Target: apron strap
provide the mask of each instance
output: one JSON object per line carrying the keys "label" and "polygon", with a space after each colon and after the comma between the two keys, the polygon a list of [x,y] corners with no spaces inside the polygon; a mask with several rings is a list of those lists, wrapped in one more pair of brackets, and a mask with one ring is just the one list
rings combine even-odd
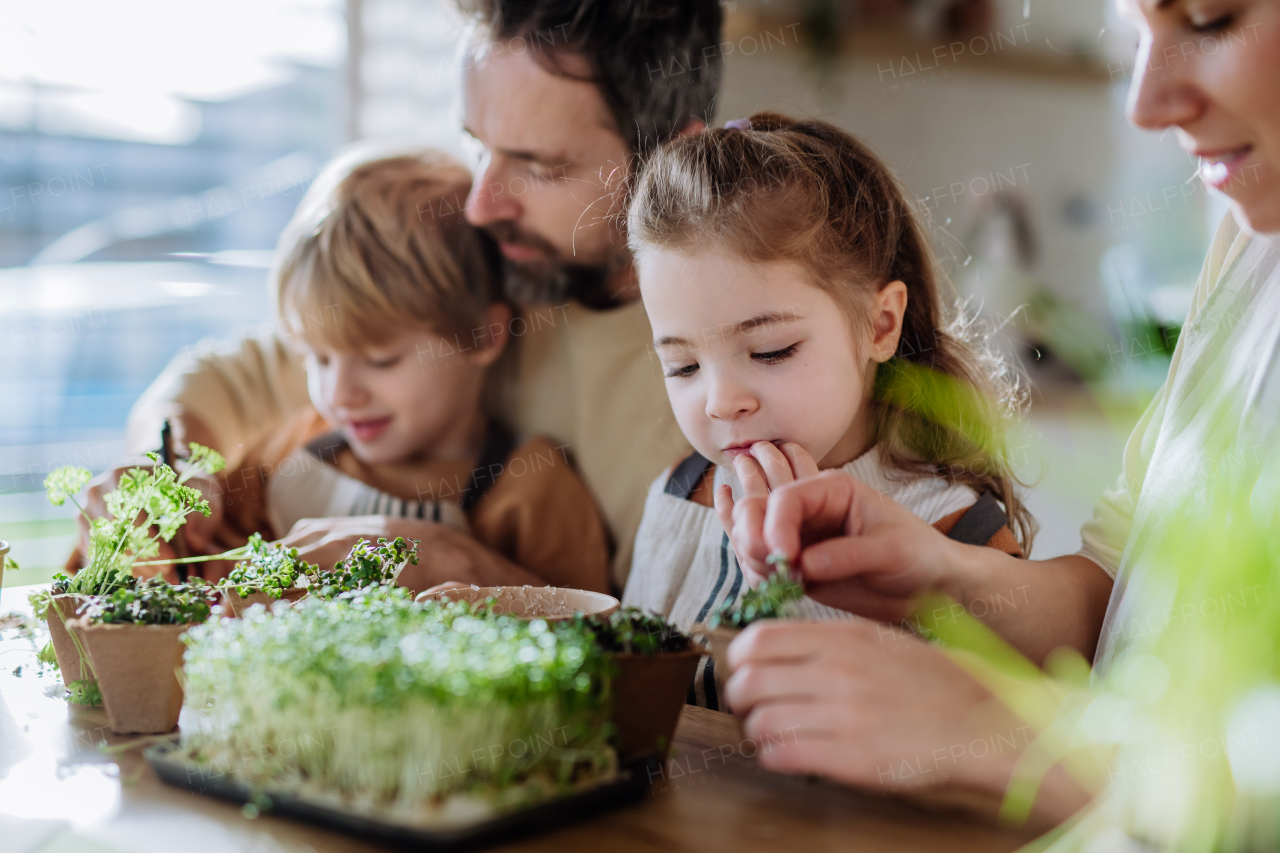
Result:
{"label": "apron strap", "polygon": [[694,452],[676,465],[664,489],[665,494],[688,500],[712,463],[695,450]]}
{"label": "apron strap", "polygon": [[951,539],[965,544],[985,546],[997,532],[1008,524],[1008,517],[991,491],[985,491],[978,500],[956,523],[947,535]]}

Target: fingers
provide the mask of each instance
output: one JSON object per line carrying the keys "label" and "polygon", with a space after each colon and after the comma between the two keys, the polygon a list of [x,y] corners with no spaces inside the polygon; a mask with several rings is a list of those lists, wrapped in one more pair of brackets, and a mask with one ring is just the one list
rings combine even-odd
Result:
{"label": "fingers", "polygon": [[778,551],[794,559],[801,549],[802,533],[835,535],[844,531],[847,518],[854,504],[856,489],[862,485],[850,475],[837,471],[830,471],[784,485],[771,494],[763,530],[765,540],[772,551]]}
{"label": "fingers", "polygon": [[744,498],[736,503],[732,511],[733,526],[730,535],[730,541],[738,558],[739,563],[745,570],[754,575],[753,583],[772,573],[766,561],[770,552],[763,535],[763,527],[767,506],[767,498],[760,496]]}
{"label": "fingers", "polygon": [[743,454],[733,458],[733,465],[734,471],[742,487],[742,497],[767,497],[770,491],[769,484],[765,473],[759,462],[752,456],[748,454]]}
{"label": "fingers", "polygon": [[864,641],[857,635],[865,632],[862,626],[852,623],[826,622],[808,622],[784,620],[767,620],[750,625],[729,645],[728,658],[731,672],[746,664],[794,663],[814,658],[834,644],[844,647]]}
{"label": "fingers", "polygon": [[732,536],[734,527],[733,516],[734,504],[731,487],[727,485],[721,485],[715,488],[714,497],[714,509],[725,533]]}
{"label": "fingers", "polygon": [[871,533],[863,536],[834,538],[823,541],[806,548],[799,556],[797,565],[806,579],[818,583],[845,579],[869,572],[890,572],[900,567],[899,552],[899,543],[886,536]]}
{"label": "fingers", "polygon": [[768,489],[773,490],[796,479],[789,459],[772,442],[760,441],[752,446],[748,455],[758,463],[764,474]]}
{"label": "fingers", "polygon": [[817,475],[819,471],[817,463],[809,453],[799,445],[793,442],[787,442],[782,445],[780,449],[790,466],[794,479],[801,479]]}

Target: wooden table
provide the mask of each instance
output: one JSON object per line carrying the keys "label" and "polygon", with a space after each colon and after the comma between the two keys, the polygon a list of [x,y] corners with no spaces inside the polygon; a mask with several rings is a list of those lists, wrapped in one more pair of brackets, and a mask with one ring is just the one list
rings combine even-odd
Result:
{"label": "wooden table", "polygon": [[[238,807],[164,786],[145,763],[139,745],[108,753],[102,750],[138,739],[110,734],[104,711],[67,705],[56,669],[37,670],[34,651],[43,638],[9,628],[0,631],[0,850],[13,850],[27,831],[49,840],[17,849],[56,853],[219,853],[312,853],[316,851],[370,851],[384,848],[321,828],[274,817],[245,818]],[[943,813],[889,797],[860,794],[837,785],[764,772],[751,757],[755,745],[744,741],[732,716],[690,707],[684,712],[676,738],[676,750],[643,802],[498,848],[503,850],[690,851],[864,850],[869,851],[1011,851],[1027,840],[955,813]],[[42,826],[15,818],[63,821]],[[10,589],[4,599],[9,609],[18,603]]]}

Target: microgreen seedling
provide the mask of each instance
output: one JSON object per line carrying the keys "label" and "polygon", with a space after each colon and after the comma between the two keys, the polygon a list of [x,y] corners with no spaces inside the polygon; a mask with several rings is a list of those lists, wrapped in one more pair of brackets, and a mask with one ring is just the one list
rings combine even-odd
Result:
{"label": "microgreen seedling", "polygon": [[580,623],[593,633],[600,648],[609,653],[634,654],[648,656],[684,650],[689,644],[689,638],[683,634],[673,625],[658,617],[646,614],[636,608],[623,608],[605,617],[589,616],[579,616]]}
{"label": "microgreen seedling", "polygon": [[117,588],[108,596],[91,597],[84,609],[85,614],[92,622],[108,624],[175,625],[202,623],[208,619],[212,607],[218,600],[216,590],[197,578],[183,584],[171,584],[158,577],[137,583],[134,587]]}
{"label": "microgreen seedling", "polygon": [[375,546],[362,538],[358,540],[347,557],[335,564],[332,570],[314,570],[307,574],[311,595],[327,598],[373,586],[388,586],[394,584],[396,574],[404,564],[417,564],[417,542],[398,537],[392,542],[380,537]]}
{"label": "microgreen seedling", "polygon": [[[607,660],[590,630],[571,620],[555,623],[498,615],[465,602],[413,602],[407,589],[372,584],[328,598],[309,597],[304,605],[274,613],[253,609],[240,619],[212,620],[186,634],[185,683],[188,709],[199,715],[199,722],[183,728],[182,752],[197,763],[226,768],[241,782],[258,789],[286,790],[304,779],[307,789],[395,811],[423,813],[455,793],[495,797],[532,779],[547,796],[613,760],[607,732]],[[289,741],[302,748],[262,756],[252,747]]]}
{"label": "microgreen seedling", "polygon": [[746,591],[738,603],[727,602],[714,613],[707,625],[713,629],[719,627],[742,628],[761,619],[785,617],[788,605],[803,598],[805,593],[803,583],[797,578],[788,558],[784,554],[776,553],[767,557],[767,563],[774,567],[774,572],[755,587]]}
{"label": "microgreen seedling", "polygon": [[247,558],[236,564],[232,572],[220,586],[225,589],[237,591],[242,599],[256,592],[265,592],[274,599],[280,599],[285,591],[295,586],[298,575],[315,576],[319,571],[319,567],[299,560],[297,548],[286,548],[281,543],[265,543],[260,535],[256,533],[249,537]]}

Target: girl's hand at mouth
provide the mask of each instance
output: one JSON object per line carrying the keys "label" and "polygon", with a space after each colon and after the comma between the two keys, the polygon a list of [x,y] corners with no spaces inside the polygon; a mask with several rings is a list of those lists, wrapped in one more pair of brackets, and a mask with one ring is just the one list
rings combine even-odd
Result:
{"label": "girl's hand at mouth", "polygon": [[735,455],[732,464],[743,489],[742,497],[735,503],[730,486],[722,485],[715,490],[714,501],[717,514],[749,582],[754,586],[774,571],[766,562],[770,552],[764,544],[763,527],[768,496],[771,491],[791,482],[819,474],[818,465],[809,453],[795,442],[786,442],[779,447],[768,441],[758,441],[751,446],[749,453]]}

